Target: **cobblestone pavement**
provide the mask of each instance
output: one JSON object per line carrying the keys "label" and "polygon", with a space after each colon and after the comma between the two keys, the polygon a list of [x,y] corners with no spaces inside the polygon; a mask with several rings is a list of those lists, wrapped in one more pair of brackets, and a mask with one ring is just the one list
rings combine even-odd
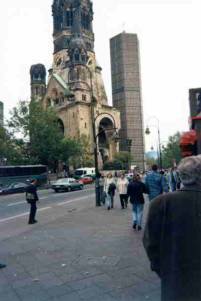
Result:
{"label": "cobblestone pavement", "polygon": [[[105,207],[94,208],[95,201],[91,198],[85,202],[67,205],[57,217],[48,217],[47,211],[40,219],[40,223],[33,226],[27,225],[21,233],[15,232],[0,240],[0,261],[7,263],[7,268],[0,270],[0,301],[43,301],[47,300],[58,301],[131,301],[141,301],[145,300],[160,301],[160,283],[156,275],[150,271],[148,262],[142,244],[142,232],[135,232],[131,226],[131,208],[121,211],[118,199],[113,210],[107,211]],[[17,221],[14,227],[19,227]]]}

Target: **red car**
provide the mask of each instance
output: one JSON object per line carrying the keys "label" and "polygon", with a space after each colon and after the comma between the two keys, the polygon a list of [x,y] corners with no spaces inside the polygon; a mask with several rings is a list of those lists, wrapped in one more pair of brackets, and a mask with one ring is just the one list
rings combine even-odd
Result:
{"label": "red car", "polygon": [[94,180],[93,179],[93,178],[88,176],[84,176],[80,178],[79,181],[80,183],[85,184],[92,184]]}

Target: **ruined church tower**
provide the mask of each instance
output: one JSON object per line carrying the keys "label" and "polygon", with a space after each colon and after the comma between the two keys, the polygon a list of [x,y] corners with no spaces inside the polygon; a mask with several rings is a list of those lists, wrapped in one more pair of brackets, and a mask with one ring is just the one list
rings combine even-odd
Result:
{"label": "ruined church tower", "polygon": [[[32,98],[42,102],[43,106],[46,108],[50,106],[55,108],[60,123],[66,137],[77,138],[83,135],[88,137],[93,151],[93,125],[95,122],[95,127],[99,152],[103,162],[113,158],[114,153],[117,151],[117,144],[111,139],[112,135],[109,129],[120,128],[120,114],[118,110],[110,106],[109,107],[101,72],[102,68],[97,64],[94,48],[94,36],[92,23],[93,19],[93,6],[91,0],[54,0],[52,7],[53,23],[53,37],[54,49],[52,66],[49,72],[47,87],[44,82],[46,73],[43,65],[39,64],[31,66],[31,86]],[[40,73],[37,81],[35,74]]]}

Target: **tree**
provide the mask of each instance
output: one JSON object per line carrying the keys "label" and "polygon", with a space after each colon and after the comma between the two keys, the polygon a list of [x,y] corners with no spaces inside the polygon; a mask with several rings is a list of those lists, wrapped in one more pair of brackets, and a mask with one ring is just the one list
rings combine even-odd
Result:
{"label": "tree", "polygon": [[169,137],[167,145],[164,147],[162,147],[162,153],[163,167],[165,168],[172,167],[175,163],[178,164],[181,159],[181,153],[179,145],[181,134],[178,132],[172,136]]}
{"label": "tree", "polygon": [[31,103],[24,101],[20,101],[18,106],[13,109],[11,113],[11,118],[8,124],[12,134],[20,133],[26,143],[30,162],[34,163],[38,163],[47,165],[51,168],[55,169],[58,165],[59,160],[63,160],[66,162],[72,155],[76,156],[79,151],[80,154],[80,147],[78,142],[71,140],[73,139],[64,138],[58,123],[58,118],[54,110],[51,108],[44,110],[41,104],[37,102],[32,101]]}
{"label": "tree", "polygon": [[105,162],[103,166],[103,170],[122,170],[124,169],[122,164],[123,163],[117,160],[112,160],[114,161],[109,161]]}
{"label": "tree", "polygon": [[158,160],[152,157],[146,157],[146,162],[147,168],[151,168],[152,165],[157,164],[158,164]]}
{"label": "tree", "polygon": [[23,148],[19,145],[21,141],[16,140],[5,128],[0,126],[0,164],[4,165],[5,164],[13,165],[14,164],[25,164],[25,160],[23,152]]}
{"label": "tree", "polygon": [[90,141],[89,136],[87,136],[83,134],[79,139],[80,145],[81,143],[82,150],[80,158],[81,162],[81,165],[84,167],[93,167],[94,165],[94,153],[92,152],[91,145]]}
{"label": "tree", "polygon": [[77,159],[81,156],[82,152],[83,151],[82,146],[79,140],[77,140],[69,138],[63,138],[61,142],[60,154],[59,159],[64,162],[66,162],[69,166],[69,162],[71,165],[71,162],[74,158],[75,160]]}
{"label": "tree", "polygon": [[119,162],[122,166],[122,168],[128,170],[132,160],[132,156],[130,152],[125,151],[121,151],[121,152],[115,154],[115,161]]}

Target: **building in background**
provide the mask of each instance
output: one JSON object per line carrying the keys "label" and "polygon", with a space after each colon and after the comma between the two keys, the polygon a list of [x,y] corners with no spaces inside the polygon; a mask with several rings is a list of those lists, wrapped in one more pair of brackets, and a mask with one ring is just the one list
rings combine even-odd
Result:
{"label": "building in background", "polygon": [[94,147],[94,125],[97,138],[99,157],[99,162],[103,163],[108,160],[112,160],[115,153],[118,149],[118,143],[113,139],[115,128],[120,128],[120,114],[118,110],[110,106],[109,107],[101,72],[102,70],[97,62],[94,47],[94,36],[92,24],[94,14],[91,0],[81,0],[77,1],[67,0],[54,0],[52,5],[53,23],[53,41],[54,45],[53,62],[52,67],[49,71],[48,82],[46,86],[46,70],[43,64],[39,64],[33,65],[30,70],[31,80],[31,95],[32,101],[37,101],[42,103],[45,108],[52,107],[56,110],[58,117],[58,121],[65,137],[78,138],[84,135],[89,141],[92,152]]}
{"label": "building in background", "polygon": [[181,152],[183,157],[201,154],[201,88],[195,88],[189,90],[189,97],[190,113],[189,124],[190,130],[182,134],[180,142]]}
{"label": "building in background", "polygon": [[137,35],[123,32],[110,40],[111,67],[112,79],[112,84],[113,106],[120,111],[121,116],[120,145],[120,151],[129,151],[126,141],[132,140],[132,144],[130,149],[133,159],[133,163],[142,170],[144,170],[144,141],[143,118],[143,112],[141,94],[141,82],[140,67],[139,44]]}
{"label": "building in background", "polygon": [[0,126],[3,126],[4,122],[4,106],[3,102],[0,101]]}

